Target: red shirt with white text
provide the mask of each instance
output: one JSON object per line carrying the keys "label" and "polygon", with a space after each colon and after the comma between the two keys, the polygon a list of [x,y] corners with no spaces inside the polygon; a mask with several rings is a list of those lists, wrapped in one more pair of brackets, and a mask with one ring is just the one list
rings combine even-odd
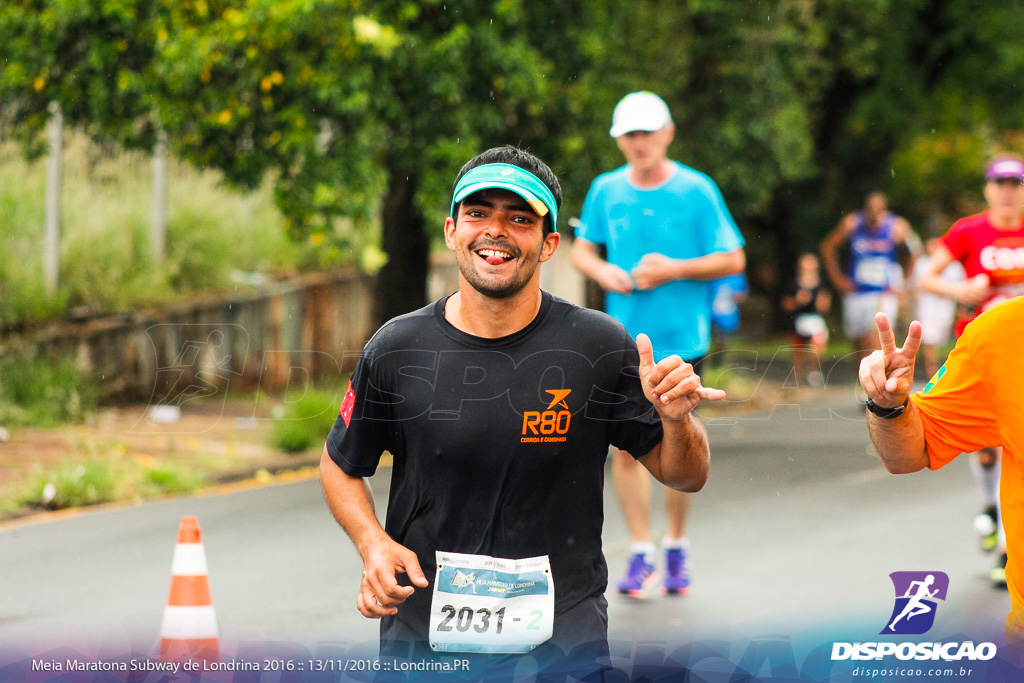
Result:
{"label": "red shirt with white text", "polygon": [[955,259],[963,265],[968,279],[983,273],[989,277],[991,285],[991,295],[976,308],[961,316],[956,325],[956,333],[958,337],[962,334],[965,326],[982,312],[1000,302],[1024,294],[1024,217],[1019,225],[1013,228],[999,228],[991,224],[987,211],[958,220],[940,240]]}

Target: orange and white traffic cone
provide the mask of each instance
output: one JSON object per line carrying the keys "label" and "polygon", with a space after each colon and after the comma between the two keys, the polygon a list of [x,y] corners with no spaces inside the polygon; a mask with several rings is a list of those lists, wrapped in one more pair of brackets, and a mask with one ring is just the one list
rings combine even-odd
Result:
{"label": "orange and white traffic cone", "polygon": [[177,544],[173,555],[170,591],[162,622],[159,660],[164,661],[215,659],[219,649],[218,629],[210,592],[207,564],[198,522],[196,516],[184,516],[180,523]]}

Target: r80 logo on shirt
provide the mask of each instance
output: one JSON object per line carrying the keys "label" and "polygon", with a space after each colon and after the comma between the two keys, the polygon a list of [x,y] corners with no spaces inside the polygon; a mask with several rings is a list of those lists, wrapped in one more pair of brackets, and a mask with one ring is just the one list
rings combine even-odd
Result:
{"label": "r80 logo on shirt", "polygon": [[557,436],[567,434],[570,424],[572,415],[565,400],[571,392],[571,389],[546,390],[553,398],[545,410],[541,411],[525,411],[523,415],[522,436],[521,443],[538,443],[565,442],[566,436]]}

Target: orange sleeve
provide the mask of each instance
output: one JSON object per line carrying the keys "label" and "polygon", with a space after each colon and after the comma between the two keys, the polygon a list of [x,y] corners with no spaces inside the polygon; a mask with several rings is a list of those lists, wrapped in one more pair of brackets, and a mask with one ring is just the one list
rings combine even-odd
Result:
{"label": "orange sleeve", "polygon": [[924,389],[911,397],[918,409],[922,419],[930,469],[940,469],[962,452],[973,452],[985,447],[1002,445],[998,424],[991,405],[993,390],[986,384],[986,369],[978,366],[973,350],[974,340],[985,333],[982,326],[971,324],[961,338],[943,366]]}

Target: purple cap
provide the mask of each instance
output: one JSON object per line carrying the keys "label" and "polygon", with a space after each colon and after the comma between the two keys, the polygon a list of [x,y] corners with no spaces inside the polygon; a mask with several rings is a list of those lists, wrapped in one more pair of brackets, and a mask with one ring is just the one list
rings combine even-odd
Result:
{"label": "purple cap", "polygon": [[1003,157],[992,162],[988,167],[986,173],[986,180],[991,181],[1003,178],[1015,178],[1024,181],[1024,163],[1018,157]]}

